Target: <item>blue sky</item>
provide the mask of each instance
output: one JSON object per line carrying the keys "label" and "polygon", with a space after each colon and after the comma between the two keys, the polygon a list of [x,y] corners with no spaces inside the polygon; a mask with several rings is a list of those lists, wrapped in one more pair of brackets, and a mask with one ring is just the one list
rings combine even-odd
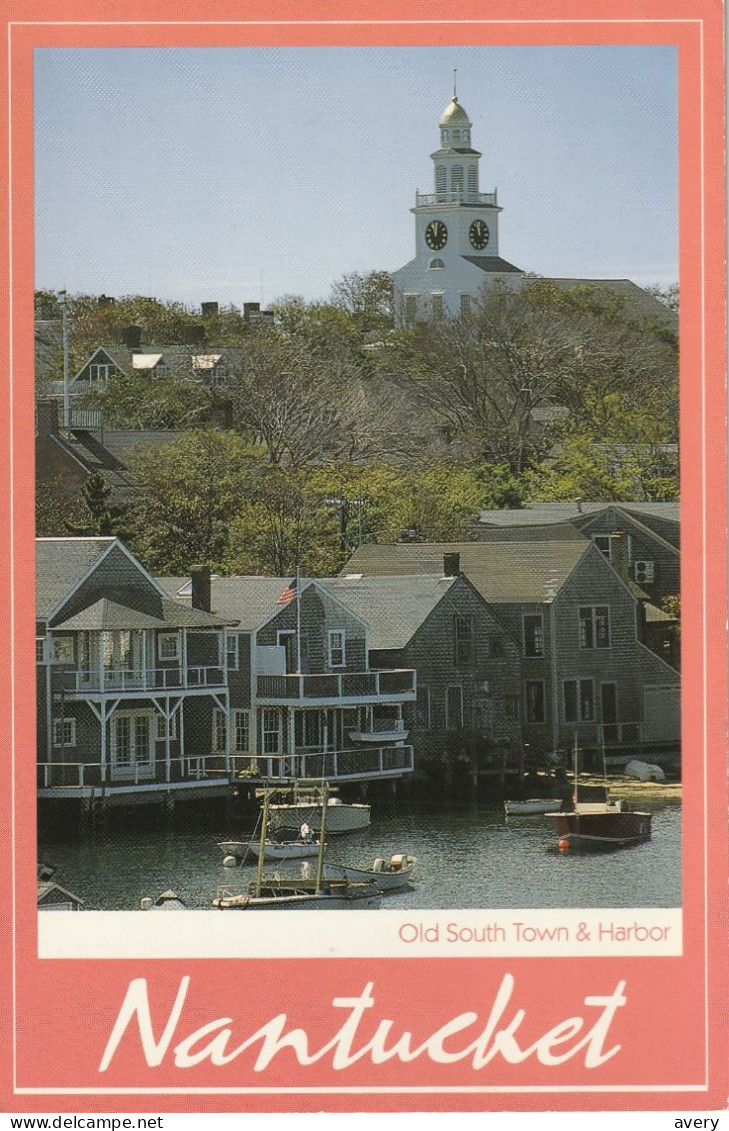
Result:
{"label": "blue sky", "polygon": [[676,51],[672,47],[165,49],[36,49],[36,278],[38,287],[116,295],[140,293],[194,304],[211,300],[239,304],[296,293],[308,299],[327,298],[332,282],[348,271],[395,270],[414,256],[414,191],[432,191],[432,152],[438,147],[438,120],[452,94],[452,68],[458,67],[458,94],[473,123],[473,145],[481,151],[481,192],[499,188],[501,255],[521,268],[548,276],[627,277],[643,285],[677,280]]}

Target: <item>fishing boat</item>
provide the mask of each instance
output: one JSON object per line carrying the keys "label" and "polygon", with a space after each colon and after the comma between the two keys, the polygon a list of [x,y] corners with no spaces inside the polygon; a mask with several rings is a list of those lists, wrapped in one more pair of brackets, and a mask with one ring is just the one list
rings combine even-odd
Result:
{"label": "fishing boat", "polygon": [[330,880],[345,879],[351,882],[371,882],[382,892],[389,892],[409,886],[417,860],[413,855],[397,854],[386,860],[382,858],[375,858],[370,868],[360,868],[331,861],[325,861],[324,868],[325,877]]}
{"label": "fishing boat", "polygon": [[[299,829],[304,822],[316,832],[321,833],[323,823],[325,818],[327,834],[332,835],[339,835],[364,829],[370,825],[370,804],[343,802],[340,798],[331,796],[327,790],[327,799],[325,803],[322,799],[321,783],[313,784],[299,781],[294,788],[292,799],[271,803],[268,808],[269,827],[274,830],[283,829]],[[323,809],[326,805],[326,814],[324,818]]]}
{"label": "fishing boat", "polygon": [[329,810],[329,792],[327,783],[309,784],[311,800],[318,803],[322,820],[315,876],[264,876],[266,832],[269,826],[270,810],[279,791],[268,789],[263,791],[260,845],[256,877],[247,892],[237,893],[222,887],[211,903],[220,910],[256,910],[359,909],[366,910],[379,908],[381,901],[381,890],[371,881],[354,883],[347,878],[330,879],[325,876],[324,867],[325,840]]}
{"label": "fishing boat", "polygon": [[555,821],[558,850],[563,853],[578,851],[600,851],[632,846],[648,841],[651,836],[652,813],[630,810],[621,799],[612,799],[607,786],[587,786],[578,784],[577,768],[578,752],[575,744],[574,789],[572,809],[548,813],[547,818]]}

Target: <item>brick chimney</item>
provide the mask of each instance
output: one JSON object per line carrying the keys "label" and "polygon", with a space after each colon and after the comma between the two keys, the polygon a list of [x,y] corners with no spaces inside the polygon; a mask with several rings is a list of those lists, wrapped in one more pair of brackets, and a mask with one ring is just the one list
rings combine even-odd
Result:
{"label": "brick chimney", "polygon": [[626,555],[625,539],[623,530],[615,530],[611,532],[611,563],[614,569],[624,581],[629,581],[629,576]]}
{"label": "brick chimney", "polygon": [[449,578],[454,578],[459,576],[460,572],[460,554],[457,552],[450,552],[443,555],[443,567],[444,577]]}
{"label": "brick chimney", "polygon": [[207,612],[211,612],[211,577],[209,565],[201,564],[191,566],[191,603],[193,608]]}
{"label": "brick chimney", "polygon": [[37,402],[36,409],[36,434],[40,437],[44,437],[57,435],[59,430],[59,405],[57,401],[53,400],[43,400]]}

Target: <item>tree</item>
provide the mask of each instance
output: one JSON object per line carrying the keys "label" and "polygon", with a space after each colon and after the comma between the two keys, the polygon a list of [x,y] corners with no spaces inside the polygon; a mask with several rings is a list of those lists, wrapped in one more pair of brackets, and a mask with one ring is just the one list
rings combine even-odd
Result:
{"label": "tree", "polygon": [[211,419],[211,397],[209,391],[191,379],[184,380],[178,377],[152,378],[138,375],[128,376],[118,374],[111,377],[105,387],[91,390],[84,395],[83,402],[86,407],[99,408],[103,411],[105,427],[112,428],[152,429],[158,430],[197,428]]}
{"label": "tree", "polygon": [[373,333],[385,334],[394,327],[394,288],[392,276],[387,271],[371,271],[365,274],[356,271],[344,275],[332,285],[331,300],[333,305],[347,312],[353,319],[360,333],[365,334]]}
{"label": "tree", "polygon": [[112,489],[107,483],[102,473],[95,473],[90,476],[83,485],[80,492],[80,513],[77,517],[65,520],[66,529],[69,534],[88,537],[111,536],[126,538],[126,508],[115,504],[111,501]]}
{"label": "tree", "polygon": [[242,438],[231,432],[192,431],[160,449],[139,451],[131,466],[138,486],[130,540],[131,547],[154,572],[174,574],[187,571],[193,562],[201,561],[222,572],[229,549],[230,526],[249,494],[255,490],[263,469],[261,458]]}

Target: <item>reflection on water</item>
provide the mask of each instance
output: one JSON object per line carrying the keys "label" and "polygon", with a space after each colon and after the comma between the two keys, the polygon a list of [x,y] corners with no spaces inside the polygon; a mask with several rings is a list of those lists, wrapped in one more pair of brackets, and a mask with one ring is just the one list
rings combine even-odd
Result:
{"label": "reflection on water", "polygon": [[[367,831],[330,841],[327,856],[341,862],[368,867],[374,858],[408,852],[418,858],[414,888],[386,896],[387,908],[675,907],[681,904],[680,854],[681,810],[677,803],[643,807],[653,809],[653,838],[645,844],[608,853],[562,856],[555,851],[553,825],[542,816],[512,819],[506,824],[501,808],[456,809],[432,811],[420,806],[404,810],[393,802],[373,806],[372,826]],[[173,888],[190,907],[208,908],[219,884],[242,890],[255,875],[253,863],[234,869],[224,868],[216,841],[232,837],[243,839],[254,830],[255,816],[226,821],[222,814],[190,808],[185,819],[179,809],[173,826],[148,813],[132,827],[117,812],[105,835],[87,839],[50,833],[40,835],[40,857],[58,865],[57,882],[82,898],[88,910],[138,909],[141,897]],[[301,862],[282,866],[267,861],[266,871],[298,868]]]}

